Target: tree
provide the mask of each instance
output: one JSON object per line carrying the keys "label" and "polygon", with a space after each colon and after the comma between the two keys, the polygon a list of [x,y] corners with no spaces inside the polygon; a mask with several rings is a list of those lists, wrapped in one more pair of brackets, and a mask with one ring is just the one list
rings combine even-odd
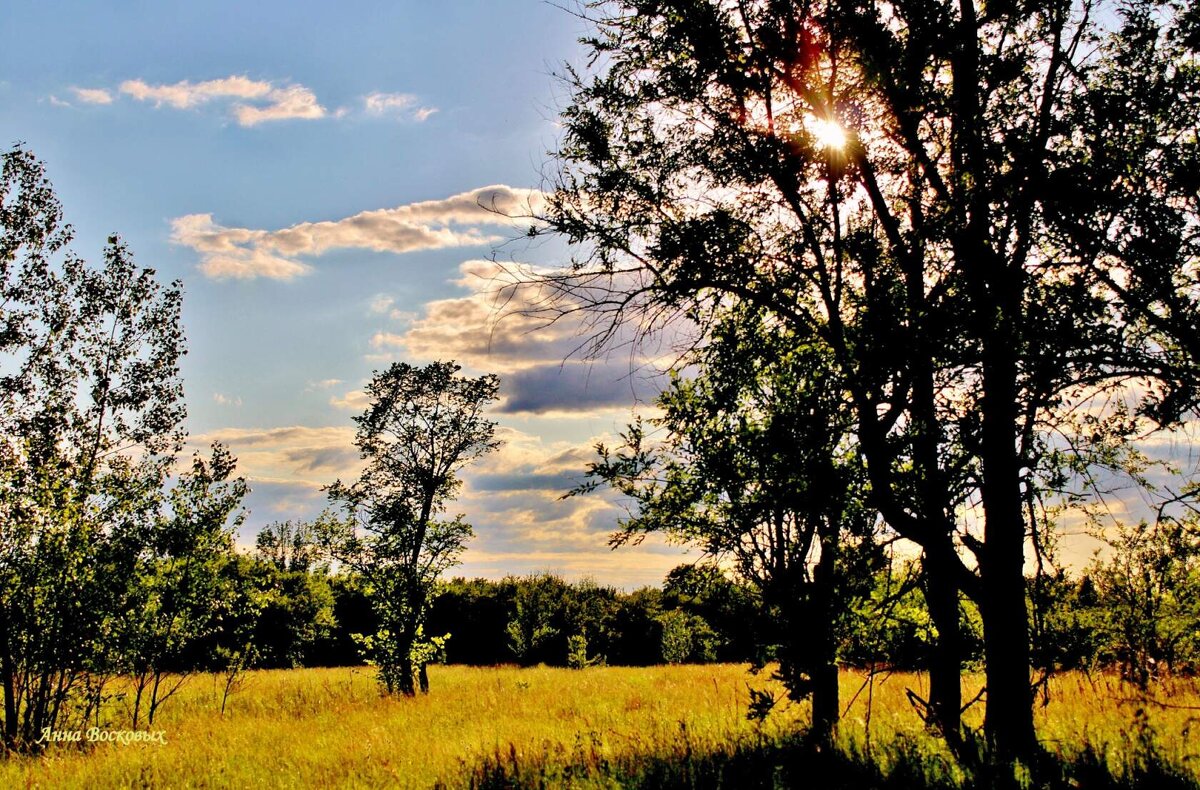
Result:
{"label": "tree", "polygon": [[273,565],[280,571],[306,572],[313,565],[316,553],[315,538],[312,525],[306,522],[289,520],[282,522],[273,522],[262,529],[256,538],[255,553],[260,559]]}
{"label": "tree", "polygon": [[34,750],[39,732],[85,718],[98,701],[97,683],[119,666],[120,648],[114,637],[130,609],[131,579],[153,535],[165,479],[182,444],[184,410],[178,364],[185,347],[180,322],[181,284],[159,285],[153,270],[139,268],[117,236],[109,238],[100,267],[92,267],[67,249],[72,235],[42,165],[31,153],[19,147],[3,153],[0,181],[0,443],[0,677],[4,700],[4,743],[9,749]]}
{"label": "tree", "polygon": [[1108,538],[1112,553],[1106,561],[1095,561],[1088,571],[1095,583],[1102,622],[1112,654],[1109,658],[1119,666],[1123,676],[1145,690],[1160,666],[1168,671],[1193,670],[1200,665],[1200,525],[1194,515],[1188,520],[1162,519],[1152,524],[1145,522],[1120,528]]}
{"label": "tree", "polygon": [[[1048,524],[1036,512],[1040,481],[1061,416],[1134,379],[1152,383],[1137,409],[1168,424],[1195,402],[1195,314],[1197,90],[1195,14],[1165,3],[1134,1],[1109,14],[1089,0],[979,6],[970,0],[926,2],[725,3],[702,0],[596,3],[592,75],[569,70],[560,171],[543,220],[584,249],[571,269],[539,280],[561,297],[550,315],[596,307],[613,319],[686,317],[705,326],[713,310],[738,299],[766,311],[786,330],[826,347],[851,403],[874,506],[900,535],[922,547],[927,602],[940,639],[931,669],[931,708],[953,746],[959,730],[960,590],[976,600],[983,620],[988,694],[985,733],[1000,759],[1035,762],[1025,544]],[[958,520],[968,505],[978,512],[979,530]]]}
{"label": "tree", "polygon": [[512,603],[512,616],[506,626],[506,631],[509,647],[520,663],[526,666],[541,662],[550,662],[554,660],[550,646],[561,634],[564,611],[569,587],[560,577],[547,573],[533,575],[517,580]]}
{"label": "tree", "polygon": [[435,362],[422,368],[399,362],[376,374],[366,388],[370,406],[355,420],[358,426],[355,443],[367,465],[359,479],[348,485],[339,480],[328,488],[330,499],[346,508],[347,520],[327,519],[319,523],[323,544],[332,557],[363,577],[380,626],[371,643],[387,693],[415,694],[414,670],[422,692],[428,692],[426,667],[438,644],[423,633],[430,595],[440,574],[457,563],[472,529],[459,516],[451,520],[437,519],[461,484],[456,473],[469,463],[500,447],[494,436],[495,423],[484,418],[484,410],[498,395],[498,378],[492,374],[474,378],[457,375],[461,368],[453,362]]}
{"label": "tree", "polygon": [[[600,461],[591,465],[585,491],[601,480],[633,500],[637,509],[614,538],[616,545],[659,530],[699,545],[716,561],[729,561],[739,577],[755,587],[777,630],[779,676],[794,699],[813,698],[813,735],[831,739],[838,715],[838,653],[856,599],[870,593],[867,581],[881,557],[875,549],[876,513],[865,505],[865,485],[840,384],[821,362],[822,350],[783,333],[767,334],[753,311],[741,309],[715,326],[707,346],[687,358],[699,371],[693,380],[676,377],[657,402],[665,414],[655,421],[669,433],[660,448],[649,447],[640,424],[631,427],[615,454],[600,444]],[[674,662],[691,653],[693,640],[680,612],[664,619],[664,657]]]}
{"label": "tree", "polygon": [[144,709],[146,723],[151,725],[160,706],[180,689],[193,670],[214,668],[197,659],[198,645],[222,626],[221,613],[234,597],[222,582],[221,571],[234,555],[234,535],[247,514],[240,508],[248,489],[244,478],[232,478],[237,460],[221,444],[214,444],[208,462],[198,453],[168,495],[168,510],[159,520],[150,549],[142,555],[141,564],[130,577],[129,610],[118,635],[126,656],[121,668],[133,678],[134,697],[131,709],[132,726],[138,727]]}

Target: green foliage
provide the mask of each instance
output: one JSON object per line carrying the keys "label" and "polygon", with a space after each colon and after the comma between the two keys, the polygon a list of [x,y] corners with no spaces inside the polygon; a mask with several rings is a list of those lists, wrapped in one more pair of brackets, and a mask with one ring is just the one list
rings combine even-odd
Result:
{"label": "green foliage", "polygon": [[582,669],[590,666],[601,665],[605,662],[603,656],[588,656],[588,641],[585,634],[581,633],[569,636],[567,642],[567,666],[573,669]]}
{"label": "green foliage", "polygon": [[423,636],[430,596],[441,573],[456,563],[473,531],[459,516],[448,521],[437,518],[460,485],[457,473],[466,464],[496,449],[495,426],[482,412],[498,396],[497,376],[459,377],[459,365],[439,361],[422,368],[398,363],[376,374],[366,389],[370,405],[358,418],[355,442],[367,464],[359,479],[348,485],[336,480],[328,489],[330,499],[345,509],[344,520],[326,514],[316,525],[318,540],[328,555],[361,577],[378,620],[378,630],[370,642],[372,659],[380,666],[380,679],[387,692],[415,693],[417,683],[427,692],[426,668],[432,643]]}
{"label": "green foliage", "polygon": [[140,602],[143,581],[138,577],[145,553],[156,548],[163,485],[182,442],[184,409],[178,363],[185,347],[180,323],[181,285],[161,286],[153,270],[139,268],[117,236],[110,237],[99,265],[91,266],[68,249],[72,234],[39,160],[18,146],[3,154],[0,184],[0,448],[0,668],[6,748],[32,750],[40,730],[86,721],[98,701],[92,691],[102,685],[104,676],[123,667],[125,624]]}
{"label": "green foliage", "polygon": [[528,665],[545,659],[546,646],[561,632],[554,622],[561,619],[565,604],[567,585],[559,578],[550,574],[539,574],[525,578],[517,587],[513,599],[513,616],[506,627],[510,648],[521,663]]}
{"label": "green foliage", "polygon": [[671,664],[690,662],[706,662],[715,660],[718,641],[719,637],[703,619],[695,615],[679,610],[663,612],[658,619],[662,626],[661,648],[663,660]]}
{"label": "green foliage", "polygon": [[[121,623],[118,636],[122,651],[120,669],[134,677],[135,689],[131,706],[131,721],[136,728],[144,710],[147,724],[152,724],[160,705],[177,692],[189,672],[211,666],[197,659],[197,646],[220,630],[229,629],[229,610],[245,600],[240,586],[230,583],[223,571],[234,560],[233,535],[246,516],[240,505],[248,489],[243,478],[230,479],[237,462],[225,447],[214,443],[208,462],[198,452],[193,458],[191,469],[181,475],[168,496],[169,510],[158,519],[153,543],[129,580],[131,609]],[[249,633],[244,633],[239,641],[249,642]]]}
{"label": "green foliage", "polygon": [[1120,526],[1107,538],[1113,550],[1108,560],[1094,562],[1088,572],[1095,585],[1109,659],[1120,666],[1124,675],[1144,689],[1160,667],[1168,672],[1194,672],[1200,668],[1200,525],[1194,517],[1184,520],[1164,519],[1153,523]]}

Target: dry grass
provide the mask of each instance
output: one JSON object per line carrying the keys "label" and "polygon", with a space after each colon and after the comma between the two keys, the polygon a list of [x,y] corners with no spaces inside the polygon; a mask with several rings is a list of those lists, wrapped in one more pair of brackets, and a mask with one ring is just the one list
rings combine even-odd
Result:
{"label": "dry grass", "polygon": [[[536,762],[589,763],[678,753],[681,742],[697,753],[720,750],[734,743],[774,741],[808,716],[804,706],[781,703],[762,726],[746,720],[747,685],[783,692],[763,675],[751,677],[741,665],[700,665],[640,668],[551,669],[436,667],[431,669],[432,694],[414,699],[381,699],[368,670],[316,669],[253,672],[221,717],[219,679],[197,675],[167,704],[153,728],[165,730],[168,744],[99,745],[88,753],[56,746],[44,757],[15,759],[0,764],[0,787],[62,788],[153,787],[427,787],[438,781],[459,786],[483,757],[499,754]],[[1154,731],[1160,751],[1176,764],[1200,766],[1200,739],[1190,738],[1190,727],[1200,713],[1200,690],[1194,681],[1175,681],[1158,689],[1159,699],[1175,708],[1140,704],[1132,690],[1107,677],[1089,678],[1071,675],[1051,684],[1051,705],[1039,710],[1040,731],[1048,746],[1070,757],[1089,744],[1116,766],[1136,748],[1141,734]],[[871,744],[883,744],[905,732],[929,754],[940,754],[938,741],[922,732],[904,689],[921,692],[923,679],[911,674],[877,678],[870,689],[863,688],[863,676],[847,672],[842,680],[843,705],[849,705],[841,736],[846,746],[865,749],[869,698]],[[111,728],[128,726],[119,705],[109,711]],[[1147,714],[1134,726],[1139,706]]]}

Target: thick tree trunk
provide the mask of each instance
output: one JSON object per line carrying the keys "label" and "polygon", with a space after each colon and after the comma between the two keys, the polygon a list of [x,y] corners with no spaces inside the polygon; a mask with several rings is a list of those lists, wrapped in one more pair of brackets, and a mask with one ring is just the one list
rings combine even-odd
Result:
{"label": "thick tree trunk", "polygon": [[397,660],[396,683],[398,692],[405,696],[415,696],[414,673],[413,663],[406,652],[402,657]]}
{"label": "thick tree trunk", "polygon": [[932,622],[937,631],[937,638],[932,646],[929,661],[930,684],[929,713],[953,752],[958,754],[962,745],[961,714],[962,707],[961,676],[963,649],[959,604],[958,586],[955,579],[955,561],[954,550],[950,536],[946,535],[944,541],[939,541],[926,547],[923,563],[924,573],[924,594]]}
{"label": "thick tree trunk", "polygon": [[418,667],[418,675],[419,689],[422,694],[429,694],[429,683],[426,662],[421,662]]}
{"label": "thick tree trunk", "polygon": [[985,521],[984,548],[980,563],[981,582],[980,613],[983,621],[987,692],[985,734],[997,757],[1004,761],[1019,760],[1032,766],[1039,751],[1033,721],[1033,693],[1031,688],[1029,629],[1024,572],[1025,519],[1022,506],[1021,463],[1016,444],[1017,406],[1017,366],[1013,311],[1019,308],[1010,294],[984,345],[981,458],[983,471],[981,495]]}
{"label": "thick tree trunk", "polygon": [[832,662],[813,668],[812,673],[813,692],[812,697],[812,736],[822,743],[832,743],[839,717],[839,702],[838,665]]}

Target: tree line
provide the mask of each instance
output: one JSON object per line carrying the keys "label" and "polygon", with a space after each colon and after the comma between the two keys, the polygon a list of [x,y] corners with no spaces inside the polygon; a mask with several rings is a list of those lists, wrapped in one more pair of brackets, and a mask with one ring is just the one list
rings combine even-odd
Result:
{"label": "tree line", "polygon": [[[788,649],[789,638],[763,602],[758,587],[717,567],[704,563],[679,565],[659,585],[624,591],[586,579],[570,582],[550,572],[490,579],[454,577],[440,580],[431,591],[426,624],[429,633],[443,636],[435,661],[460,665],[545,665],[578,668],[601,665],[643,666],[667,663],[737,662],[761,668],[779,661]],[[245,668],[273,669],[324,666],[360,666],[373,657],[362,636],[379,633],[381,621],[370,602],[365,578],[351,571],[333,570],[310,540],[315,533],[312,523],[290,521],[270,523],[260,532],[254,549],[246,553],[231,546],[211,558],[214,585],[227,604],[205,612],[206,626],[181,632],[176,650],[159,663],[164,676],[175,681],[195,671],[228,672],[230,656],[244,655]],[[1040,579],[1044,615],[1031,625],[1033,665],[1046,672],[1114,670],[1132,682],[1146,684],[1159,674],[1193,675],[1200,670],[1200,545],[1193,542],[1180,551],[1178,536],[1154,535],[1145,527],[1125,529],[1109,556],[1074,574],[1062,572]],[[923,594],[920,563],[896,558],[885,562],[864,585],[864,595],[847,617],[836,646],[838,666],[879,673],[927,671],[938,637]],[[984,658],[979,610],[967,601],[961,611],[965,666],[980,667]]]}

